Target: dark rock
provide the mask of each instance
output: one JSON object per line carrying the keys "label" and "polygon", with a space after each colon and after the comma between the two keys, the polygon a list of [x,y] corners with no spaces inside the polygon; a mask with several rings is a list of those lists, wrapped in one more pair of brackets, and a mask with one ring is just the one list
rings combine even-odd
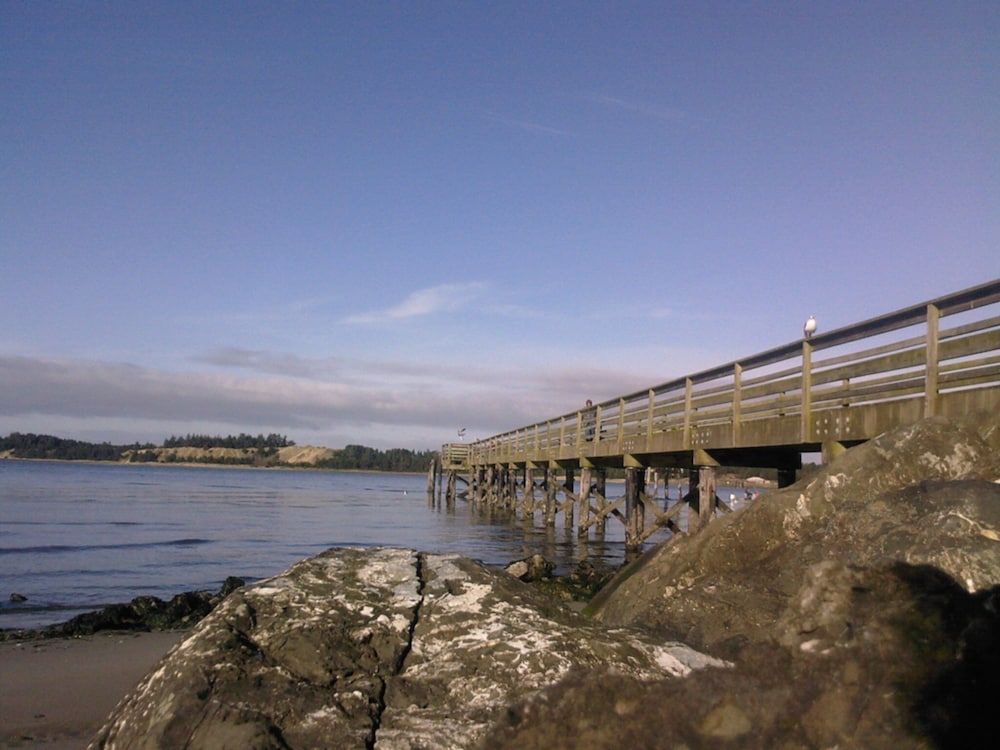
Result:
{"label": "dark rock", "polygon": [[133,631],[176,630],[189,628],[208,614],[232,591],[243,585],[243,579],[229,577],[219,593],[214,595],[206,591],[191,591],[176,595],[166,602],[154,596],[137,597],[127,604],[114,604],[95,611],[81,614],[64,623],[43,628],[37,631],[4,631],[4,637],[13,636],[19,639],[29,638],[76,637],[109,630]]}
{"label": "dark rock", "polygon": [[542,555],[537,554],[511,563],[504,568],[505,572],[514,577],[525,582],[532,582],[550,578],[555,568],[555,564],[545,559]]}
{"label": "dark rock", "polygon": [[679,644],[655,642],[628,630],[608,630],[511,577],[462,558],[385,549],[333,550],[295,565],[283,575],[235,591],[193,630],[115,711],[92,744],[93,748],[372,748],[473,748],[509,704],[557,682],[573,669],[610,671],[644,680],[683,676],[698,667],[723,665]]}
{"label": "dark rock", "polygon": [[26,596],[15,592],[16,593],[11,593],[9,597],[9,601],[13,603],[22,603],[28,600]]}
{"label": "dark rock", "polygon": [[217,597],[221,600],[237,589],[245,585],[244,579],[232,576],[228,576],[225,580]]}
{"label": "dark rock", "polygon": [[568,576],[569,581],[573,584],[588,592],[593,596],[607,584],[614,577],[614,571],[600,569],[588,560],[584,559],[577,564]]}

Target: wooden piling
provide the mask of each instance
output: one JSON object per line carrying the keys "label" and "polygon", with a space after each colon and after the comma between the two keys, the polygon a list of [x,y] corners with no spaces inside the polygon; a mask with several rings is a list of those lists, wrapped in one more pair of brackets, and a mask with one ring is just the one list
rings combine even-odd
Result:
{"label": "wooden piling", "polygon": [[555,522],[557,483],[555,470],[550,467],[545,472],[545,491],[544,524],[547,526],[554,526]]}
{"label": "wooden piling", "polygon": [[578,536],[582,537],[587,535],[589,531],[590,514],[590,500],[592,477],[591,478],[592,470],[589,466],[584,466],[581,471],[579,503],[578,518]]}
{"label": "wooden piling", "polygon": [[641,530],[638,525],[641,514],[639,509],[641,505],[640,474],[642,469],[630,466],[625,468],[625,550],[634,551],[641,547]]}
{"label": "wooden piling", "polygon": [[716,470],[714,466],[698,466],[699,480],[699,528],[704,528],[715,517],[716,485]]}
{"label": "wooden piling", "polygon": [[566,499],[562,507],[564,515],[564,529],[569,530],[573,529],[574,519],[574,505],[573,498],[575,495],[575,475],[573,469],[567,469],[564,483],[565,495]]}
{"label": "wooden piling", "polygon": [[529,516],[533,517],[535,506],[535,472],[533,466],[529,465],[525,470],[525,485],[524,494],[521,506],[525,518]]}
{"label": "wooden piling", "polygon": [[599,538],[603,538],[606,532],[606,515],[603,515],[607,505],[606,482],[606,470],[603,468],[598,468],[595,480],[595,491],[598,497],[598,510],[602,513],[602,517],[597,523],[595,532]]}

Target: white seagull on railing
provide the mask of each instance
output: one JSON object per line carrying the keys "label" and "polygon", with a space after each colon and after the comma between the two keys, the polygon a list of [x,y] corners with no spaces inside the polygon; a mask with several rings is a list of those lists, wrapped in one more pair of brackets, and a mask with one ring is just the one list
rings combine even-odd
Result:
{"label": "white seagull on railing", "polygon": [[817,324],[816,320],[814,316],[810,315],[803,327],[804,335],[806,339],[810,339],[817,328]]}

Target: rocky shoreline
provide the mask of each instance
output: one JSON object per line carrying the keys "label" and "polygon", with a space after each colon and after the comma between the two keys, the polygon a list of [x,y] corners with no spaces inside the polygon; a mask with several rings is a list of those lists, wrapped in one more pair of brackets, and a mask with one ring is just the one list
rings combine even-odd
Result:
{"label": "rocky shoreline", "polygon": [[228,577],[218,592],[200,591],[189,591],[178,594],[166,601],[154,596],[135,597],[131,602],[110,605],[94,611],[81,614],[65,622],[35,629],[0,629],[0,642],[19,641],[88,636],[102,631],[139,632],[186,630],[206,616],[230,593],[245,584],[244,579]]}
{"label": "rocky shoreline", "polygon": [[825,747],[978,748],[993,747],[992,703],[1000,687],[1000,416],[974,415],[962,421],[926,420],[851,449],[813,476],[713,522],[697,536],[673,538],[622,569],[580,613],[566,603],[587,598],[602,576],[552,583],[543,560],[521,560],[505,574],[462,558],[398,549],[332,549],[265,581],[235,588],[204,617],[108,718],[91,748],[469,748],[609,750],[621,748],[820,748]]}
{"label": "rocky shoreline", "polygon": [[[64,622],[33,629],[0,629],[0,643],[89,636],[99,632],[155,632],[188,630],[205,617],[232,592],[245,585],[245,580],[230,575],[216,593],[203,590],[182,592],[167,600],[152,596],[140,596],[127,603],[118,603],[78,615]],[[601,569],[584,560],[565,576],[553,576],[554,565],[539,554],[510,563],[503,569],[506,573],[545,592],[559,601],[579,603],[578,609],[591,600],[614,575],[614,571]],[[11,594],[12,600],[26,601],[17,594]]]}

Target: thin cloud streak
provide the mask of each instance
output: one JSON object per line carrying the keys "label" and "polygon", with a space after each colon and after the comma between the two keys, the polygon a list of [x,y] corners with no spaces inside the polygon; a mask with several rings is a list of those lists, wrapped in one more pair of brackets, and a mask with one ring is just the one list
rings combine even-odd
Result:
{"label": "thin cloud streak", "polygon": [[535,134],[550,136],[570,136],[571,132],[533,122],[502,116],[490,111],[483,111],[482,116],[491,121],[516,129]]}
{"label": "thin cloud streak", "polygon": [[358,324],[381,323],[431,315],[440,312],[451,312],[462,308],[469,302],[479,296],[485,287],[480,281],[464,284],[444,284],[415,291],[408,296],[401,303],[383,310],[349,316],[345,319],[345,323]]}
{"label": "thin cloud streak", "polygon": [[628,101],[620,98],[593,93],[583,94],[584,99],[592,103],[600,105],[606,108],[623,110],[640,114],[664,121],[679,123],[686,122],[689,118],[688,113],[683,110],[672,108],[664,108]]}

